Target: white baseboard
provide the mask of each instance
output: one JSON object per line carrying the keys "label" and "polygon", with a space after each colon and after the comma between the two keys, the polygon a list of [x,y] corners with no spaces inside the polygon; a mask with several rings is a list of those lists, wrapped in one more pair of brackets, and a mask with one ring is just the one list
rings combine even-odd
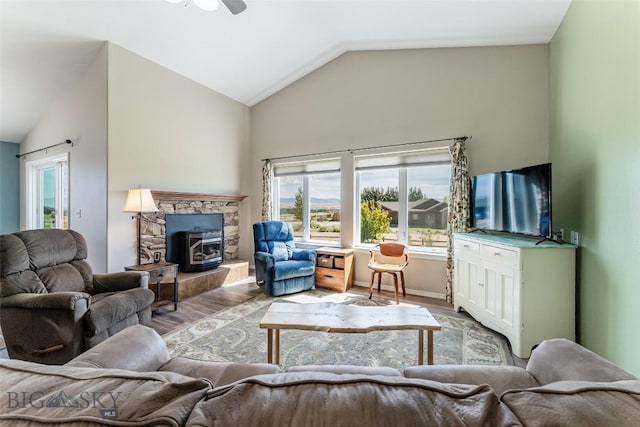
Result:
{"label": "white baseboard", "polygon": [[[438,293],[425,291],[421,290],[411,289],[408,287],[406,287],[406,291],[407,295],[412,295],[444,300],[446,299],[446,295],[443,293]],[[369,285],[369,282],[354,281],[354,286],[363,287],[368,289]],[[385,285],[381,285],[381,290],[389,291],[390,292],[394,292],[394,287],[389,285]],[[374,284],[374,291],[378,292],[377,291],[377,284]]]}

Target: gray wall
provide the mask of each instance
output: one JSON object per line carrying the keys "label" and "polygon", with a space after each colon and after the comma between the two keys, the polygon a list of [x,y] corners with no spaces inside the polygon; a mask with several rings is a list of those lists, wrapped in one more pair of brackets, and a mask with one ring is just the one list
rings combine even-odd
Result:
{"label": "gray wall", "polygon": [[[121,212],[129,188],[139,185],[154,190],[192,192],[226,195],[246,194],[243,187],[249,144],[249,111],[248,107],[116,45],[109,43],[108,148],[108,271],[120,271],[126,266],[136,263],[136,222],[131,220],[131,214]],[[242,231],[250,228],[247,202],[240,202],[240,240],[252,240],[251,235]]]}
{"label": "gray wall", "polygon": [[[95,58],[80,77],[57,97],[45,114],[21,144],[23,152],[28,152],[70,139],[73,143],[73,147],[64,145],[31,155],[21,162],[21,175],[24,179],[26,171],[24,165],[29,161],[69,151],[69,194],[70,204],[69,226],[83,235],[87,241],[88,249],[88,261],[96,273],[106,272],[107,263],[106,240],[107,214],[106,206],[107,138],[107,52],[105,44],[99,51]],[[26,226],[25,207],[24,209],[26,191],[23,179],[21,194],[21,229]]]}
{"label": "gray wall", "polygon": [[[70,184],[70,226],[84,235],[89,246],[89,261],[95,272],[118,271],[136,262],[136,228],[130,214],[121,212],[128,189],[139,184],[155,190],[198,192],[228,195],[247,194],[244,177],[249,145],[249,108],[114,44],[106,43],[81,77],[61,94],[22,143],[23,151],[31,151],[70,138],[74,143],[73,147],[63,146],[49,150],[48,156],[69,150]],[[248,208],[240,205],[241,239],[251,239],[250,235],[241,233],[243,229],[250,229]],[[43,152],[28,156],[32,160],[45,156]],[[24,206],[22,215],[24,228]]]}
{"label": "gray wall", "polygon": [[20,160],[14,156],[19,153],[20,145],[18,144],[0,141],[0,234],[5,234],[14,232],[19,230],[20,223],[19,218],[20,207],[19,200],[19,170]]}
{"label": "gray wall", "polygon": [[[345,54],[256,105],[251,110],[251,202],[252,222],[260,219],[261,184],[260,159],[402,143],[466,135],[474,137],[468,144],[471,174],[519,167],[548,161],[548,45],[522,46],[427,49],[353,52]],[[444,293],[445,262],[442,258],[427,257],[411,264],[408,271],[408,286],[417,293],[436,296]],[[367,252],[356,255],[356,281],[368,282],[366,263]],[[347,179],[343,186],[343,195],[352,193],[353,180]],[[245,257],[250,256],[251,247],[245,246]]]}

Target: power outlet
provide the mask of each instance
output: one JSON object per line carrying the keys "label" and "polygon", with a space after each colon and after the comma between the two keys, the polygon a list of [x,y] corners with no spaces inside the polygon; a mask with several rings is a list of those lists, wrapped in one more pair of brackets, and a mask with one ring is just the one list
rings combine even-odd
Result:
{"label": "power outlet", "polygon": [[579,233],[576,231],[571,231],[570,234],[570,242],[575,245],[579,245]]}

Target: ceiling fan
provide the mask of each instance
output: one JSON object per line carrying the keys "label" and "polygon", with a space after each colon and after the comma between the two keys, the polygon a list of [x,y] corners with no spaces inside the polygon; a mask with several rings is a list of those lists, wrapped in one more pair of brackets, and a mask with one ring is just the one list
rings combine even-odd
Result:
{"label": "ceiling fan", "polygon": [[246,4],[243,0],[221,0],[230,11],[234,15],[238,14],[246,9],[247,5]]}
{"label": "ceiling fan", "polygon": [[[235,15],[240,13],[245,10],[247,6],[243,0],[219,0],[227,7],[231,13]],[[207,11],[213,11],[217,9],[219,5],[218,0],[192,0],[193,3],[200,8]],[[168,2],[173,3],[184,3],[185,7],[187,4],[187,0],[167,0]]]}

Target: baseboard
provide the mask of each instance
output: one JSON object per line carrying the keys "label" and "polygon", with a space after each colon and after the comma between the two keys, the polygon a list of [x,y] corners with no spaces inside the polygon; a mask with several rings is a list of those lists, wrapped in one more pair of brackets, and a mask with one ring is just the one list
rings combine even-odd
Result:
{"label": "baseboard", "polygon": [[[437,293],[420,290],[412,289],[407,287],[406,290],[407,295],[411,295],[431,298],[445,300],[446,298],[445,294],[441,293]],[[369,285],[369,282],[354,281],[354,286],[363,287],[368,289]],[[381,286],[381,290],[389,291],[390,292],[394,292],[394,287],[389,285],[383,285]],[[377,290],[377,285],[374,285],[375,290]]]}

